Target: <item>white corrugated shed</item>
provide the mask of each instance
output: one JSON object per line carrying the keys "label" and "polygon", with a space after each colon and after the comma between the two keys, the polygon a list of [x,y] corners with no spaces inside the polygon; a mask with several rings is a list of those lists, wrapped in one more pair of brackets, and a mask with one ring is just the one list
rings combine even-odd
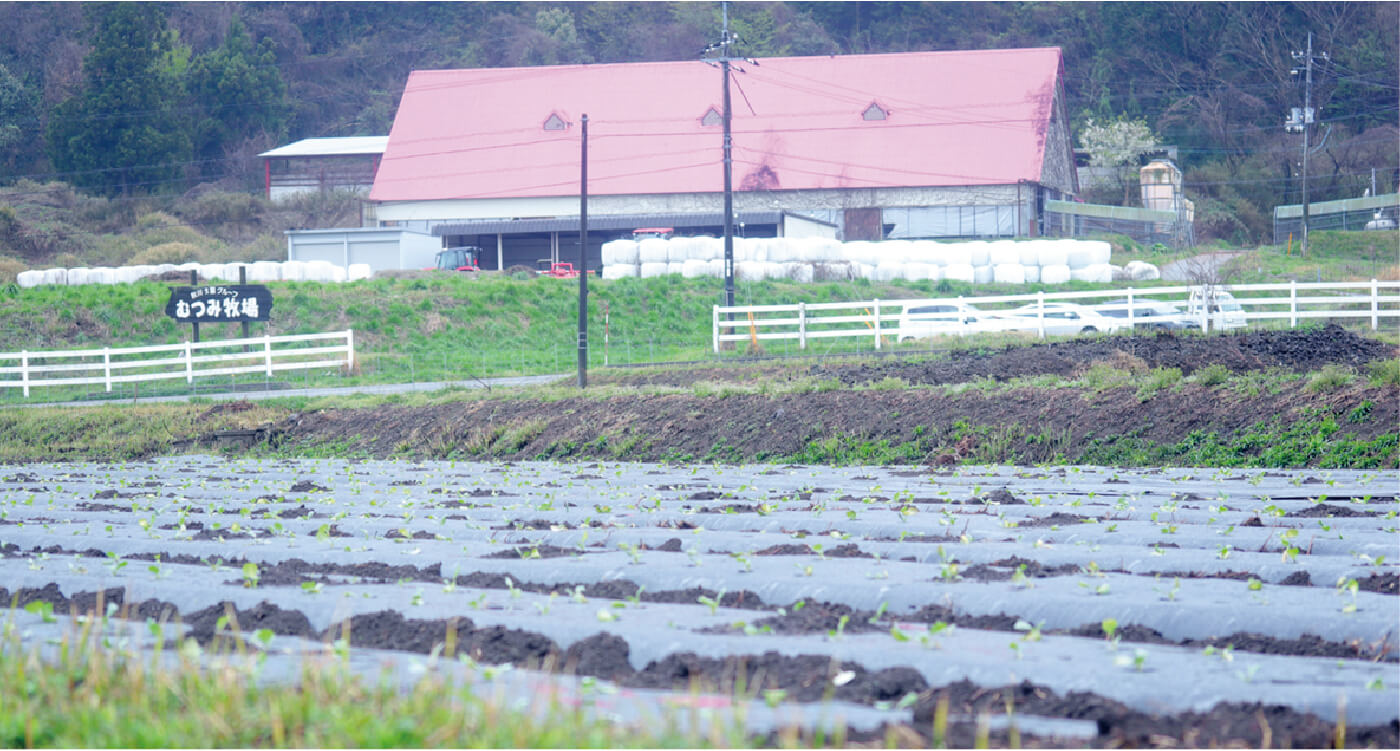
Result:
{"label": "white corrugated shed", "polygon": [[261,153],[259,157],[291,157],[383,154],[388,142],[388,136],[358,136],[356,137],[338,137],[308,138]]}

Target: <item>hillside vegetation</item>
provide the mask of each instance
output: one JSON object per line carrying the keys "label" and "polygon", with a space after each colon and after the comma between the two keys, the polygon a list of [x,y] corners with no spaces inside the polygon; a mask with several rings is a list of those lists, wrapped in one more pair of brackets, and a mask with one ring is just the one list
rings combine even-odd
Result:
{"label": "hillside vegetation", "polygon": [[[195,3],[169,3],[0,3],[0,185],[12,189],[0,199],[0,255],[33,267],[67,253],[99,263],[119,255],[86,236],[126,233],[147,213],[162,212],[245,256],[269,253],[288,227],[308,226],[288,216],[253,217],[263,174],[258,152],[294,139],[388,133],[406,77],[411,70],[693,59],[720,34],[719,2],[595,3]],[[1371,186],[1373,169],[1378,192],[1394,191],[1400,174],[1395,92],[1400,88],[1400,4],[1378,2],[1252,3],[1071,3],[731,2],[729,23],[740,39],[735,53],[752,57],[1055,46],[1063,48],[1068,111],[1076,133],[1085,134],[1090,123],[1141,125],[1154,142],[1174,146],[1197,217],[1196,237],[1247,246],[1268,237],[1272,206],[1300,202],[1299,135],[1285,133],[1279,123],[1304,97],[1294,58],[1312,32],[1314,51],[1330,53],[1314,66],[1311,100],[1318,113],[1310,185],[1312,201],[1357,196]],[[34,201],[50,204],[53,216],[35,219],[17,208]],[[1121,186],[1087,194],[1094,201],[1124,201]],[[64,209],[78,209],[83,229],[56,219]]]}

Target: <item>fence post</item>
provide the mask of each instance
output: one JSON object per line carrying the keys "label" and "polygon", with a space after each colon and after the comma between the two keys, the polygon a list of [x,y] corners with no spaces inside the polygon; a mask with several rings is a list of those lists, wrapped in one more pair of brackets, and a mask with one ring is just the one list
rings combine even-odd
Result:
{"label": "fence post", "polygon": [[353,371],[354,365],[354,336],[353,329],[346,331],[347,341],[347,363],[346,365],[347,371]]}
{"label": "fence post", "polygon": [[873,302],[874,326],[873,324],[874,338],[874,347],[877,351],[882,348],[881,317],[880,301],[877,297]]}
{"label": "fence post", "polygon": [[192,353],[192,349],[190,341],[187,340],[184,344],[185,359],[187,383],[193,383]]}
{"label": "fence post", "polygon": [[1130,334],[1135,333],[1134,310],[1134,303],[1133,288],[1129,287],[1127,290],[1128,327]]}
{"label": "fence post", "polygon": [[1039,338],[1044,339],[1046,335],[1045,331],[1044,316],[1044,291],[1037,291],[1037,321]]}
{"label": "fence post", "polygon": [[798,303],[799,349],[805,350],[806,344],[805,302]]}
{"label": "fence post", "polygon": [[266,377],[270,378],[272,375],[272,358],[270,336],[265,334],[263,339],[265,366]]}
{"label": "fence post", "polygon": [[1297,324],[1297,298],[1296,279],[1290,279],[1290,328],[1296,328]]}
{"label": "fence post", "polygon": [[1372,330],[1378,329],[1378,282],[1374,277],[1371,281],[1371,324]]}
{"label": "fence post", "polygon": [[105,388],[108,393],[112,390],[111,372],[110,363],[110,348],[104,348],[103,353]]}
{"label": "fence post", "polygon": [[30,386],[29,363],[29,359],[27,351],[21,351],[21,378],[23,390],[23,395],[27,398],[30,394]]}
{"label": "fence post", "polygon": [[714,354],[719,354],[720,350],[719,329],[719,305],[712,305],[712,334],[713,350]]}

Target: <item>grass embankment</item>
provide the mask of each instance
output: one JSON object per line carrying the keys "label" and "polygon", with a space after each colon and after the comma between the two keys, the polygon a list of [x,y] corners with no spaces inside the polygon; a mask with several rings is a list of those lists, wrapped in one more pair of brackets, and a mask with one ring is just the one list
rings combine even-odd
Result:
{"label": "grass embankment", "polygon": [[[531,707],[506,706],[486,684],[455,683],[429,675],[405,692],[395,680],[371,681],[353,674],[341,660],[346,654],[307,659],[296,685],[260,682],[256,657],[226,649],[202,659],[197,643],[185,641],[174,665],[157,650],[153,655],[128,654],[113,646],[100,646],[91,631],[106,619],[88,618],[64,636],[56,659],[42,659],[34,648],[24,646],[8,622],[0,646],[0,744],[9,748],[468,748],[572,748],[741,747],[754,745],[732,724],[697,721],[688,732],[676,731],[675,710],[658,712],[658,720],[650,725],[622,725],[578,707],[567,706],[559,697],[540,696]],[[815,746],[791,734],[777,739],[785,746]]]}
{"label": "grass embankment", "polygon": [[[271,322],[252,326],[253,336],[355,330],[357,366],[354,373],[283,371],[272,384],[262,375],[199,378],[192,388],[180,379],[117,386],[111,394],[90,386],[42,387],[25,400],[17,388],[0,389],[0,401],[60,401],[78,398],[113,398],[249,388],[465,380],[492,376],[568,372],[576,366],[577,285],[564,279],[519,279],[490,274],[474,279],[451,274],[407,279],[383,278],[347,284],[270,282],[274,303]],[[0,352],[89,349],[176,343],[189,339],[190,329],[163,315],[168,285],[150,283],[21,289],[11,284],[0,289]],[[722,280],[667,278],[591,281],[589,366],[716,359],[711,350],[712,306],[723,300]],[[1122,285],[974,285],[952,282],[873,282],[862,280],[842,283],[739,282],[735,301],[741,304],[785,304],[1010,294],[1116,288]],[[812,339],[802,351],[795,340],[763,341],[758,351],[770,355],[868,353],[875,345],[872,337]],[[201,333],[205,341],[235,338],[242,334],[237,324],[204,324]],[[1340,263],[1371,250],[1348,234],[1335,260]],[[1239,267],[1278,261],[1283,256],[1275,249],[1261,249],[1235,264]],[[1312,274],[1315,266],[1285,258],[1304,280]],[[899,345],[887,336],[883,348],[896,351],[929,345]],[[747,342],[721,356],[731,358],[748,354]],[[1328,265],[1323,278],[1346,277]],[[1318,248],[1305,263],[1328,257]],[[1135,283],[1140,288],[1175,282]]]}
{"label": "grass embankment", "polygon": [[[355,330],[357,371],[350,375],[296,371],[278,374],[279,385],[303,386],[464,380],[492,376],[569,372],[576,366],[577,283],[549,278],[519,279],[489,273],[478,278],[447,274],[413,279],[384,278],[345,284],[306,282],[268,282],[274,298],[271,322],[251,325],[253,336]],[[183,342],[191,330],[163,315],[169,295],[166,284],[146,282],[128,285],[89,285],[73,287],[0,288],[0,352],[91,349]],[[683,279],[675,275],[651,279],[597,280],[590,281],[590,366],[671,361],[711,359],[712,307],[724,299],[721,279]],[[803,284],[766,281],[739,283],[736,296],[738,304],[783,304],[1008,293],[1039,289],[926,282],[856,282]],[[38,389],[28,402],[191,392],[182,379],[120,386],[108,395],[99,387],[58,386]],[[871,351],[874,337],[812,340],[806,352],[812,355]],[[252,374],[235,382],[225,377],[197,379],[198,390],[262,387],[265,377]],[[205,342],[241,336],[239,324],[204,324],[200,335]],[[767,354],[799,354],[797,341],[764,342]],[[3,389],[0,400],[20,401],[18,389]],[[1064,289],[1103,287],[1076,282]],[[725,356],[744,355],[743,345]]]}
{"label": "grass embankment", "polygon": [[[801,372],[764,366],[735,366],[730,381],[701,381],[689,386],[627,386],[602,382],[583,392],[566,385],[485,391],[448,390],[390,395],[273,399],[240,411],[202,403],[1,410],[0,415],[0,462],[135,459],[190,450],[290,457],[485,459],[582,459],[829,464],[918,464],[923,462],[1148,466],[1400,468],[1400,433],[1393,428],[1393,390],[1400,386],[1400,363],[1381,361],[1362,374],[1333,365],[1306,375],[1274,371],[1233,374],[1217,364],[1185,377],[1174,367],[1136,373],[1099,362],[1075,377],[1039,376],[918,388],[894,377],[856,388]],[[223,431],[256,429],[325,410],[348,416],[356,428],[290,435],[287,441],[244,448],[193,441]],[[1153,438],[1142,427],[1203,399],[1261,415],[1257,421],[1217,431],[1209,418],[1205,426]],[[809,396],[816,400],[789,415],[782,432],[807,438],[775,451],[764,405]],[[1074,425],[1054,423],[1057,412],[1098,404],[1120,416],[1095,436]],[[658,405],[683,400],[683,414],[710,414],[708,421],[683,420],[685,446],[671,445],[658,431],[675,427]],[[822,425],[818,411],[859,402],[864,419],[837,429]],[[932,402],[944,417],[916,417]],[[984,413],[987,404],[1030,406]],[[375,434],[347,434],[364,428]]]}

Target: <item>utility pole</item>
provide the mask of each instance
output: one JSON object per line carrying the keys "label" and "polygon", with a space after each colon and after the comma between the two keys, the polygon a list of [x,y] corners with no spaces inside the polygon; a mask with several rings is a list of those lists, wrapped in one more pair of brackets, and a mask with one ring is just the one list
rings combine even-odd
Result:
{"label": "utility pole", "polygon": [[580,238],[579,247],[579,304],[577,338],[578,350],[577,373],[578,387],[583,390],[587,385],[587,357],[588,353],[587,324],[588,320],[587,311],[588,294],[587,283],[588,272],[587,259],[588,233],[588,117],[585,113],[581,118],[582,127],[581,140]]}
{"label": "utility pole", "polygon": [[719,57],[707,59],[708,63],[717,63],[722,73],[723,179],[723,213],[725,297],[725,306],[734,306],[734,275],[733,242],[734,234],[732,172],[732,118],[730,88],[731,61],[730,48],[736,38],[730,34],[728,23],[728,2],[722,2],[722,32],[720,41],[706,47],[701,54],[718,50]]}
{"label": "utility pole", "polygon": [[[1310,148],[1310,127],[1315,121],[1313,109],[1311,105],[1311,91],[1313,60],[1312,33],[1308,32],[1306,51],[1295,51],[1292,56],[1295,61],[1303,63],[1302,71],[1296,68],[1291,71],[1292,75],[1305,74],[1305,91],[1304,106],[1302,110],[1294,109],[1292,115],[1285,125],[1285,129],[1291,132],[1301,131],[1303,136],[1302,145],[1302,218],[1300,253],[1306,256],[1308,248],[1309,203],[1308,192],[1308,164]],[[1329,59],[1328,53],[1323,52],[1319,55],[1324,61]]]}

